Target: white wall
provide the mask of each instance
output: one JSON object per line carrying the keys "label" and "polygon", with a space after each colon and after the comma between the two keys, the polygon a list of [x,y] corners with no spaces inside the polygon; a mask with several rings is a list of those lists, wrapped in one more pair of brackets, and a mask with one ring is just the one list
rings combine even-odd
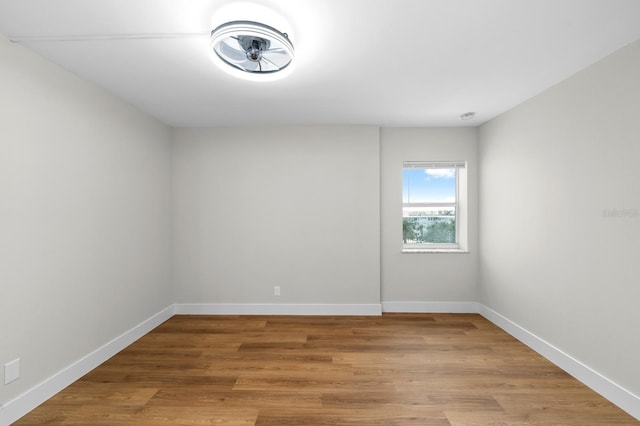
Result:
{"label": "white wall", "polygon": [[[382,195],[381,210],[382,232],[381,238],[382,270],[382,299],[385,303],[396,302],[427,303],[426,308],[433,308],[432,302],[471,302],[476,300],[478,250],[477,203],[477,132],[475,128],[383,128],[381,132],[381,160]],[[468,174],[469,230],[469,253],[402,253],[402,163],[409,160],[422,161],[467,161]],[[395,304],[407,309],[410,304]]]}
{"label": "white wall", "polygon": [[481,302],[635,394],[640,396],[640,310],[638,304],[640,300],[640,145],[638,113],[640,109],[640,43],[627,47],[481,127],[480,132],[480,154]]}
{"label": "white wall", "polygon": [[166,307],[173,301],[170,284],[170,130],[111,96],[17,45],[0,38],[0,366],[16,358],[21,359],[21,379],[6,385],[0,377],[0,406]]}
{"label": "white wall", "polygon": [[[379,207],[379,128],[365,127],[321,127],[178,129],[174,132],[173,157],[174,181],[174,281],[177,302],[215,304],[227,303],[286,304],[380,304]],[[281,297],[274,296],[273,287],[281,286]]]}

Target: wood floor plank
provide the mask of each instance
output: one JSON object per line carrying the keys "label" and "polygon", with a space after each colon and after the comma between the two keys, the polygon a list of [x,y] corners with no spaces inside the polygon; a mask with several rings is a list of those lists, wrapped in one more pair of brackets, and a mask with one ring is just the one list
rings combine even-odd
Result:
{"label": "wood floor plank", "polygon": [[377,317],[285,316],[175,316],[19,420],[16,425],[204,425],[259,426],[440,425],[455,426],[478,425],[639,425],[636,420],[479,315],[471,314],[386,314]]}
{"label": "wood floor plank", "polygon": [[285,411],[281,410],[262,410],[256,422],[256,426],[298,426],[302,425],[325,426],[407,426],[450,426],[450,422],[440,410],[422,410],[418,413],[410,407],[398,411],[373,407],[366,409],[334,409]]}
{"label": "wood floor plank", "polygon": [[215,406],[227,409],[234,408],[255,407],[262,408],[273,408],[277,409],[289,405],[294,406],[298,409],[321,409],[323,404],[321,392],[302,392],[295,390],[279,390],[239,391],[228,392],[208,389],[204,387],[195,390],[191,387],[172,387],[161,388],[155,395],[153,399],[148,402],[149,406],[159,405],[164,406],[187,406],[197,410],[202,406],[211,407]]}

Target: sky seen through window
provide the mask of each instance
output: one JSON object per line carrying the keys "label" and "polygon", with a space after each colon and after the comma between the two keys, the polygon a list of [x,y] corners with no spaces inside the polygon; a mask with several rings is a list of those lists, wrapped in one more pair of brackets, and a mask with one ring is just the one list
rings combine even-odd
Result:
{"label": "sky seen through window", "polygon": [[456,172],[455,168],[433,168],[429,169],[409,168],[403,169],[403,203],[451,202],[455,202],[456,192]]}

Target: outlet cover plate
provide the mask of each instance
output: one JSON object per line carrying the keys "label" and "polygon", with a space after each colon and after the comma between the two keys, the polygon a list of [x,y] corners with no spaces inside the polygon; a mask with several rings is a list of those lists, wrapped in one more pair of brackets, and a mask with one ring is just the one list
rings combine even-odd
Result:
{"label": "outlet cover plate", "polygon": [[4,381],[5,385],[10,383],[16,380],[20,377],[20,359],[18,358],[4,365]]}

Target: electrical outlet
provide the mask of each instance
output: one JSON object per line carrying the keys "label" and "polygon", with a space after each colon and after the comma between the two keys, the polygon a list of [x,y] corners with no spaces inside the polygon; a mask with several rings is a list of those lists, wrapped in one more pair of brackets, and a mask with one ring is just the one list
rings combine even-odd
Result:
{"label": "electrical outlet", "polygon": [[4,385],[8,384],[16,380],[20,377],[20,359],[18,358],[4,365]]}
{"label": "electrical outlet", "polygon": [[274,296],[280,296],[280,286],[274,286]]}

